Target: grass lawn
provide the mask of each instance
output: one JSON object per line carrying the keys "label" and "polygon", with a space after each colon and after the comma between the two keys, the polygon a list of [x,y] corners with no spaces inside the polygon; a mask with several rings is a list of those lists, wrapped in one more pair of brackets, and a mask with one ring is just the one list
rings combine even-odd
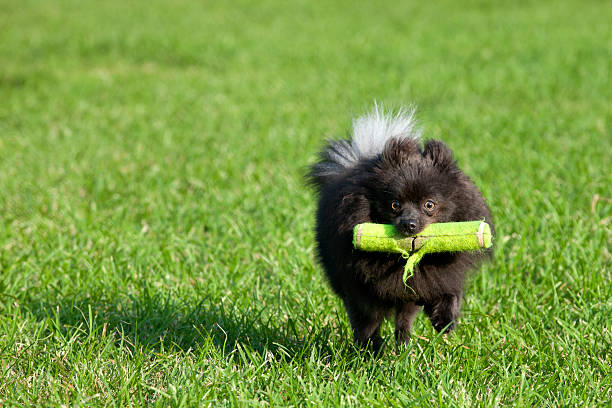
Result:
{"label": "grass lawn", "polygon": [[[609,406],[612,396],[612,10],[610,1],[428,2],[259,2],[0,0],[0,406],[232,406],[236,405],[307,406]],[[315,260],[313,236],[314,195],[302,178],[325,138],[343,136],[354,117],[372,106],[375,99],[392,108],[415,102],[425,137],[441,138],[453,148],[461,166],[482,189],[492,209],[498,231],[495,260],[470,278],[459,328],[449,336],[438,336],[424,316],[418,317],[411,346],[394,349],[390,322],[382,330],[389,344],[380,360],[367,358],[352,346],[350,327],[340,302],[330,291]]]}

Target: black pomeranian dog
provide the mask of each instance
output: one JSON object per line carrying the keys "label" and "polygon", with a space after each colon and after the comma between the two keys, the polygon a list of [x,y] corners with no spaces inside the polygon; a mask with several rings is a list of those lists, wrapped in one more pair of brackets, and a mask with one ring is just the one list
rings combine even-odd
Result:
{"label": "black pomeranian dog", "polygon": [[378,351],[382,345],[379,325],[395,311],[395,336],[397,342],[408,342],[413,320],[422,307],[436,331],[452,331],[460,310],[465,274],[491,251],[428,254],[423,257],[405,286],[402,279],[405,260],[398,254],[357,251],[352,246],[353,229],[357,224],[367,222],[393,224],[400,231],[408,235],[419,234],[429,223],[486,220],[493,227],[490,211],[481,193],[469,178],[458,168],[450,149],[440,141],[429,140],[420,148],[420,131],[415,125],[414,110],[401,110],[393,116],[376,106],[372,112],[353,121],[353,136],[348,140],[330,141],[320,155],[320,160],[311,167],[308,178],[319,194],[318,209],[316,215],[316,236],[318,255],[333,291],[343,300],[354,334],[355,342],[360,346]]}

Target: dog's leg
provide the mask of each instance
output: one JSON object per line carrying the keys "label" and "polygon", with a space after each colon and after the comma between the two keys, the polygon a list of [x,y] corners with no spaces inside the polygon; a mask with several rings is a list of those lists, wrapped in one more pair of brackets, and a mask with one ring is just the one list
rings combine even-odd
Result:
{"label": "dog's leg", "polygon": [[395,339],[398,344],[408,344],[410,337],[410,333],[412,329],[413,322],[416,316],[421,309],[421,307],[416,305],[414,302],[407,302],[398,306],[396,310],[395,325]]}
{"label": "dog's leg", "polygon": [[359,346],[365,349],[369,349],[377,353],[381,349],[383,342],[380,332],[380,326],[384,318],[384,312],[374,307],[370,308],[363,308],[345,301],[346,308],[350,323],[353,329],[355,343]]}
{"label": "dog's leg", "polygon": [[428,316],[434,328],[439,332],[444,330],[444,333],[450,332],[454,328],[456,320],[459,314],[461,299],[461,294],[446,294],[441,296],[433,302],[425,304],[424,311]]}

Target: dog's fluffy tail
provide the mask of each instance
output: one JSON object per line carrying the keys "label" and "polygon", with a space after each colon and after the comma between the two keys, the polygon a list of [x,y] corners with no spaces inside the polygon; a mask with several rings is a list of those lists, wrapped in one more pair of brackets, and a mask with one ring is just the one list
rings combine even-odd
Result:
{"label": "dog's fluffy tail", "polygon": [[382,106],[375,103],[374,108],[366,114],[353,120],[351,140],[329,140],[327,146],[319,153],[319,161],[312,166],[307,176],[309,182],[319,189],[357,164],[360,160],[375,157],[383,151],[387,142],[391,139],[419,139],[421,132],[414,117],[415,107],[403,108],[399,109],[396,113],[386,112]]}

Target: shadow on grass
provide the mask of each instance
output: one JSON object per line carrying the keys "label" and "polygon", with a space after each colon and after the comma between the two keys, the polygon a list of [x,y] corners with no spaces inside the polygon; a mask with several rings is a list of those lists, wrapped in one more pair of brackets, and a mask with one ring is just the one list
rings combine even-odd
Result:
{"label": "shadow on grass", "polygon": [[290,359],[308,357],[315,351],[318,356],[328,356],[337,353],[330,345],[329,338],[338,336],[328,324],[307,331],[306,335],[299,335],[297,321],[290,317],[282,321],[268,312],[266,307],[251,307],[243,311],[235,307],[230,308],[207,299],[192,303],[144,290],[142,295],[114,303],[85,298],[62,299],[57,301],[40,300],[53,298],[45,295],[21,305],[22,309],[33,315],[37,320],[49,322],[49,330],[58,330],[67,333],[79,328],[86,332],[95,332],[94,336],[114,335],[116,339],[134,349],[173,350],[188,351],[212,345],[224,355],[232,353],[240,348],[254,351],[262,355],[271,353],[276,357],[283,356]]}

